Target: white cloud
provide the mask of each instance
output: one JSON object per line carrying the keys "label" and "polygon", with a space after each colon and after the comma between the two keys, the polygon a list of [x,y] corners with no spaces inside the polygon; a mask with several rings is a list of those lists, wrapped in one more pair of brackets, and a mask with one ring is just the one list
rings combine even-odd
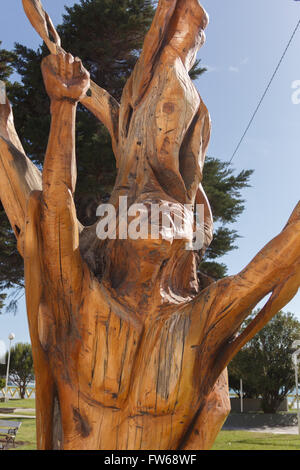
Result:
{"label": "white cloud", "polygon": [[211,66],[206,64],[202,66],[205,68],[206,68],[207,72],[213,72],[218,71],[218,68],[214,66]]}
{"label": "white cloud", "polygon": [[241,65],[247,65],[249,63],[249,59],[250,58],[246,57],[241,61]]}
{"label": "white cloud", "polygon": [[6,348],[4,341],[0,340],[0,364],[5,364],[5,360]]}
{"label": "white cloud", "polygon": [[249,63],[249,59],[250,58],[246,57],[242,60],[241,59],[239,66],[235,66],[231,65],[228,67],[228,71],[230,72],[237,73],[240,71],[240,66],[244,66],[248,64]]}

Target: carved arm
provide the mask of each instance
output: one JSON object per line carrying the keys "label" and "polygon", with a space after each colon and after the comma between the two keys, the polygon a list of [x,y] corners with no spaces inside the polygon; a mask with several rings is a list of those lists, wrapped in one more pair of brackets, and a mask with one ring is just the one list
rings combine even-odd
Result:
{"label": "carved arm", "polygon": [[95,83],[91,80],[91,96],[85,95],[80,101],[87,109],[95,115],[97,119],[101,121],[109,131],[112,141],[112,145],[114,153],[117,159],[118,147],[117,148],[118,140],[119,114],[119,103],[104,89],[100,87]]}
{"label": "carved arm", "polygon": [[[109,93],[91,81],[90,89],[91,95],[87,96],[85,93],[80,99],[81,103],[99,119],[107,128],[111,136],[114,151],[118,150],[117,149],[118,121],[118,113],[119,106],[116,100],[109,95]],[[51,19],[44,9],[40,0],[22,0],[25,13],[32,25],[46,44],[51,54],[55,55],[60,52],[65,53],[61,47],[61,39],[55,28]],[[50,38],[51,35],[54,40],[54,43]]]}
{"label": "carved arm", "polygon": [[[255,257],[244,270],[235,276],[229,277],[212,284],[203,291],[185,309],[190,318],[191,324],[188,344],[195,345],[201,352],[200,356],[204,362],[203,367],[210,370],[210,384],[213,385],[225,367],[242,346],[296,294],[300,285],[300,201],[294,210],[289,222],[280,234],[267,244]],[[249,326],[241,336],[235,337],[242,323],[261,300],[269,293],[273,294],[256,319]]]}
{"label": "carved arm", "polygon": [[25,220],[26,206],[31,190],[42,190],[42,182],[41,173],[31,161],[26,156],[14,126],[12,110],[7,98],[6,103],[0,106],[0,179],[1,183],[0,188],[0,198],[15,234],[18,240],[18,249],[23,256],[23,237]]}
{"label": "carved arm", "polygon": [[133,81],[134,79],[134,88],[133,105],[136,106],[143,96],[151,80],[154,66],[157,62],[157,58],[167,33],[169,24],[176,7],[178,0],[160,0],[151,26],[145,38],[143,49],[140,57],[134,72]]}
{"label": "carved arm", "polygon": [[74,59],[71,55],[61,52],[58,56],[52,55],[43,60],[42,70],[46,88],[51,100],[51,108],[52,118],[50,135],[46,155],[43,173],[43,211],[41,225],[43,238],[44,260],[49,278],[58,292],[62,289],[67,299],[74,285],[79,286],[83,275],[83,265],[79,251],[79,233],[73,196],[76,183],[75,128],[76,109],[77,103],[84,95],[90,84],[88,72],[82,68],[81,61]]}

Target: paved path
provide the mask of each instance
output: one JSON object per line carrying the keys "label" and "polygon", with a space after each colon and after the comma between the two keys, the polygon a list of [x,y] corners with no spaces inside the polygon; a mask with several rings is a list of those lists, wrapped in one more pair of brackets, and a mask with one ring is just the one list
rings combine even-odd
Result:
{"label": "paved path", "polygon": [[35,419],[36,417],[37,416],[29,415],[14,414],[10,414],[4,413],[6,414],[0,414],[0,419],[11,418],[24,418]]}
{"label": "paved path", "polygon": [[0,414],[8,414],[17,413],[21,413],[26,411],[27,412],[35,412],[35,408],[16,408],[12,407],[8,408],[1,408],[1,405],[0,407]]}
{"label": "paved path", "polygon": [[296,413],[282,413],[274,414],[252,413],[230,413],[223,427],[223,430],[256,432],[259,433],[282,434],[298,435],[298,422]]}
{"label": "paved path", "polygon": [[275,427],[263,426],[255,428],[253,426],[252,428],[246,427],[242,428],[234,427],[228,427],[224,426],[223,430],[228,431],[243,431],[260,433],[277,434],[284,434],[297,435],[298,433],[298,426],[287,426],[281,427],[277,426]]}

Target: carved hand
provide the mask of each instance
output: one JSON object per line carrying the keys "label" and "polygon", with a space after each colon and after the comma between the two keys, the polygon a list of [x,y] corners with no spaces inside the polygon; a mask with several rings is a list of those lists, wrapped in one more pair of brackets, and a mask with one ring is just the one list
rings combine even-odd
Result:
{"label": "carved hand", "polygon": [[61,51],[58,55],[51,55],[45,58],[42,63],[42,71],[47,93],[52,101],[70,100],[76,102],[84,97],[90,86],[90,73],[84,68],[80,59]]}

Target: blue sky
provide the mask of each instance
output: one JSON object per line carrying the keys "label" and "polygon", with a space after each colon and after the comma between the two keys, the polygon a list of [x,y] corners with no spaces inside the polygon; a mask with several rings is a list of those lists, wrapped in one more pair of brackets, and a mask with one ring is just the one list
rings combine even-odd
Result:
{"label": "blue sky", "polygon": [[[207,40],[199,55],[209,71],[197,81],[197,86],[211,114],[213,126],[212,136],[208,154],[225,161],[229,160],[279,60],[300,16],[300,2],[288,0],[204,0],[201,2],[210,15],[210,23],[206,32]],[[240,271],[266,243],[281,231],[299,198],[300,153],[299,149],[300,131],[300,106],[292,103],[292,83],[300,78],[300,28],[247,136],[233,162],[236,172],[250,168],[256,170],[251,180],[252,187],[243,192],[246,202],[246,210],[234,226],[242,237],[238,242],[238,249],[223,258],[228,267],[230,275]],[[30,47],[38,47],[40,40],[23,13],[21,0],[1,1],[0,36],[3,48],[12,48],[15,41]],[[10,331],[15,331],[17,341],[29,341],[24,301],[22,299],[16,316],[5,314],[0,317],[0,339],[6,339]],[[43,0],[44,6],[56,24],[60,22],[65,5],[73,5],[75,0]],[[295,313],[300,321],[300,294],[284,309]]]}

